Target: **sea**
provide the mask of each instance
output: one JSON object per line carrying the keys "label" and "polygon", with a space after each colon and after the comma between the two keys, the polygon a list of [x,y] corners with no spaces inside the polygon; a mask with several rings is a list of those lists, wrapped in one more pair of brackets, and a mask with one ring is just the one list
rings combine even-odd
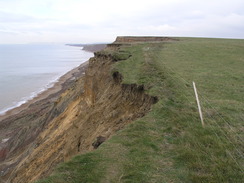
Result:
{"label": "sea", "polygon": [[84,51],[83,52],[82,47],[77,47],[60,44],[10,44],[6,45],[0,44],[0,115],[4,114],[8,111],[23,104],[32,99],[40,93],[46,90],[54,85],[62,75],[63,75],[74,68],[87,61],[91,57],[93,57],[93,53]]}

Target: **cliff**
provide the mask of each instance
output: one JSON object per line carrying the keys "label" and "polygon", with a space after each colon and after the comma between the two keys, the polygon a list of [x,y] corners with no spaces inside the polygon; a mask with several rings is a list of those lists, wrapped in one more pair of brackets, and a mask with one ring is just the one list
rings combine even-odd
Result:
{"label": "cliff", "polygon": [[[36,180],[39,183],[122,182],[148,183],[155,182],[243,182],[243,144],[241,140],[243,136],[243,104],[242,77],[243,65],[240,58],[244,58],[243,48],[244,40],[202,39],[191,38],[135,37],[119,37],[116,41],[103,50],[95,53],[95,57],[90,59],[84,77],[81,71],[76,73],[59,94],[46,100],[34,105],[20,115],[1,121],[0,125],[5,125],[0,134],[4,148],[1,155],[4,159],[1,164],[2,170],[1,182],[32,182]],[[195,100],[195,96],[191,84],[192,78],[197,84],[206,125],[202,128]],[[9,132],[14,133],[13,139],[7,139]],[[237,72],[233,77],[233,68]]]}
{"label": "cliff", "polygon": [[[89,59],[89,64],[85,72],[85,76],[77,78],[74,83],[70,84],[68,88],[60,93],[60,97],[47,102],[52,104],[47,107],[43,106],[43,110],[35,112],[36,119],[40,120],[40,115],[44,122],[38,122],[39,128],[29,130],[33,136],[24,132],[19,135],[19,138],[27,135],[25,142],[29,139],[34,141],[25,146],[19,142],[16,147],[20,152],[19,157],[15,154],[10,158],[15,158],[14,168],[10,170],[7,169],[3,177],[4,181],[22,183],[31,182],[49,174],[56,164],[68,160],[74,155],[91,151],[96,148],[104,141],[116,132],[132,121],[145,115],[150,109],[152,104],[157,103],[157,98],[145,94],[143,86],[139,86],[135,84],[121,84],[123,76],[120,73],[113,71],[111,65],[124,58],[119,58],[111,54],[109,49],[102,52],[96,53],[94,58]],[[25,119],[28,119],[32,123],[36,123],[29,113],[31,112],[27,110]],[[20,146],[26,150],[20,151]],[[37,135],[39,129],[42,132],[37,136]],[[35,139],[36,136],[39,138]]]}

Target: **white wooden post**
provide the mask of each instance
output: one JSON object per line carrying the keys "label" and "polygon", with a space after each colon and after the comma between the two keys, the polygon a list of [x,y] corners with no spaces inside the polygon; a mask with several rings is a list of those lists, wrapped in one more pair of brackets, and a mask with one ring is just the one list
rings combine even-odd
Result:
{"label": "white wooden post", "polygon": [[198,107],[198,109],[201,121],[203,128],[205,124],[204,125],[203,117],[200,104],[198,96],[197,91],[194,80],[193,83],[193,85],[195,94]]}

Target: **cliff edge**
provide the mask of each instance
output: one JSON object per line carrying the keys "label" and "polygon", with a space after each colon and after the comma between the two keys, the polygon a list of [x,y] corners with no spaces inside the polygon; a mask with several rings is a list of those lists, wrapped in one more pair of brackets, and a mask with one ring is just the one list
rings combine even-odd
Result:
{"label": "cliff edge", "polygon": [[[47,125],[43,124],[44,129],[33,143],[29,144],[26,155],[19,159],[12,171],[5,175],[7,182],[13,182],[24,183],[33,181],[41,178],[49,174],[58,163],[69,160],[74,155],[85,153],[97,148],[101,144],[100,139],[103,141],[107,140],[111,135],[136,119],[145,115],[150,109],[152,104],[157,103],[157,98],[144,93],[144,88],[135,84],[122,84],[123,76],[119,73],[112,70],[112,65],[116,62],[120,60],[111,53],[109,47],[100,52],[95,53],[95,57],[90,59],[84,77],[77,78],[73,84],[67,89],[60,93],[60,97],[54,100],[51,111],[56,111],[61,105],[63,110],[59,112],[54,112],[55,116],[51,117],[50,121]],[[49,110],[43,114],[49,113]]]}

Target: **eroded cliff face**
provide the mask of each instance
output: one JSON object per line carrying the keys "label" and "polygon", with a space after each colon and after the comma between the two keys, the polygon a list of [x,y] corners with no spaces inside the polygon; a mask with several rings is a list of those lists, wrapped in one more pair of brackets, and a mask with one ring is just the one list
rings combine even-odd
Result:
{"label": "eroded cliff face", "polygon": [[138,86],[134,84],[122,84],[123,77],[117,72],[112,72],[112,64],[116,61],[111,55],[107,55],[103,53],[97,53],[94,58],[91,58],[84,78],[77,79],[75,85],[62,93],[59,99],[55,101],[55,106],[62,105],[63,99],[68,96],[76,94],[72,101],[70,101],[65,110],[57,116],[45,127],[46,129],[40,134],[35,142],[29,150],[29,154],[21,160],[8,178],[8,182],[21,183],[32,182],[49,174],[58,163],[69,160],[74,155],[91,151],[98,147],[101,143],[107,139],[117,131],[121,129],[126,125],[143,116],[150,110],[151,105],[157,102],[157,98],[145,94],[143,86]]}

